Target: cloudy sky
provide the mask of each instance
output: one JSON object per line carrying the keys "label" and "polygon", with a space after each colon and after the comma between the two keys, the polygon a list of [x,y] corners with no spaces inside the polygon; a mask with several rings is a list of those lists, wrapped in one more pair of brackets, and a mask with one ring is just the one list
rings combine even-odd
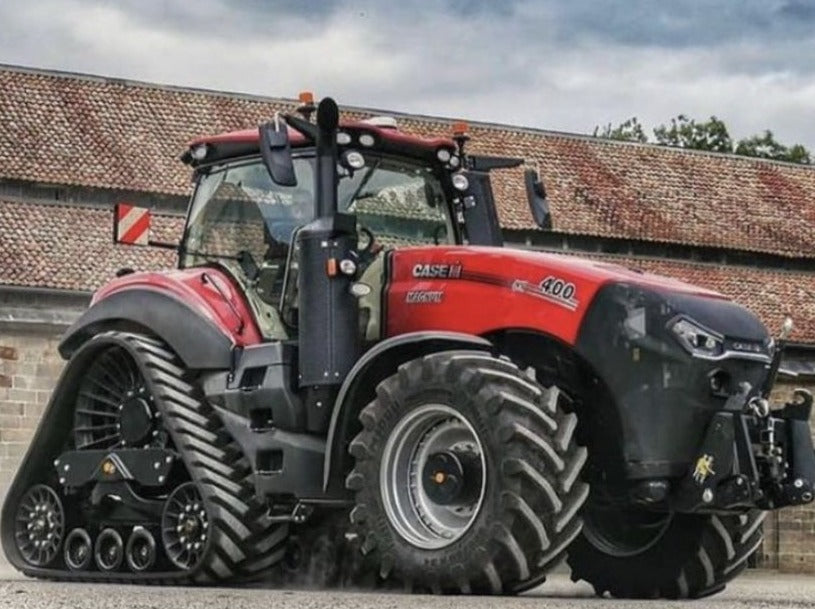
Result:
{"label": "cloudy sky", "polygon": [[594,126],[637,116],[648,128],[682,112],[703,119],[713,114],[725,120],[735,138],[771,128],[784,143],[800,142],[815,150],[815,0],[399,0],[395,2],[343,0],[0,0],[0,63],[84,72],[181,85],[290,97],[306,87],[346,104],[523,125],[572,132],[591,132]]}

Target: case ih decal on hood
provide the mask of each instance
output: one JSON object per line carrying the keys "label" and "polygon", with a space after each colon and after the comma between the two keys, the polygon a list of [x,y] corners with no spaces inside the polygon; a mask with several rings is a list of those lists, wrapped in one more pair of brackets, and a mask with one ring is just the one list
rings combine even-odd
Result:
{"label": "case ih decal on hood", "polygon": [[418,263],[413,268],[413,276],[417,278],[429,278],[452,279],[461,278],[462,266],[458,264],[426,264]]}
{"label": "case ih decal on hood", "polygon": [[[609,282],[639,285],[667,292],[691,294],[720,299],[720,294],[672,279],[639,272],[615,265],[556,254],[485,247],[427,246],[395,250],[391,255],[391,274],[386,296],[387,306],[386,333],[390,336],[413,331],[444,329],[481,335],[506,327],[542,329],[570,344],[575,344],[581,322],[597,291]],[[429,308],[408,305],[415,299],[408,292],[444,290],[443,301]],[[499,301],[501,306],[484,306]]]}

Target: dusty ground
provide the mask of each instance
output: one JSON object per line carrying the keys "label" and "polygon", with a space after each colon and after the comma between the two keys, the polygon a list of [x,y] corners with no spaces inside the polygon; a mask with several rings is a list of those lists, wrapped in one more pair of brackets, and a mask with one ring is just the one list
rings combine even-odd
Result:
{"label": "dusty ground", "polygon": [[412,596],[393,594],[294,591],[290,590],[202,588],[161,588],[109,585],[61,584],[27,580],[4,570],[0,575],[0,606],[18,609],[158,609],[166,608],[201,609],[352,609],[490,609],[494,607],[530,608],[557,607],[647,607],[652,608],[671,607],[723,609],[777,607],[815,607],[815,577],[783,575],[772,572],[752,572],[732,583],[726,591],[712,598],[689,603],[650,601],[636,602],[595,599],[587,587],[572,584],[566,575],[553,575],[548,583],[533,593],[520,598],[452,597]]}

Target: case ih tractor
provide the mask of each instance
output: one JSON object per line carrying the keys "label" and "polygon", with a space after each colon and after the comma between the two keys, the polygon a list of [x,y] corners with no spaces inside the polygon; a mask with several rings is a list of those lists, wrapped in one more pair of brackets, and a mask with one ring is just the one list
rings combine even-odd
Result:
{"label": "case ih tractor", "polygon": [[[565,555],[574,577],[618,597],[699,597],[716,592],[741,571],[761,542],[762,511],[812,501],[815,462],[808,423],[812,397],[799,391],[794,402],[771,410],[767,401],[782,351],[754,315],[715,293],[676,281],[579,258],[502,248],[488,171],[521,162],[465,154],[463,133],[449,140],[409,136],[384,121],[340,123],[336,104],[327,98],[315,109],[312,103],[255,130],[199,139],[182,156],[197,178],[174,271],[136,273],[126,270],[96,293],[88,311],[69,329],[59,348],[67,364],[2,509],[2,543],[12,564],[28,575],[59,580],[210,584],[273,576],[279,583],[348,581],[438,592],[508,594],[535,588]],[[547,222],[542,184],[528,171],[527,188],[533,213],[541,225]],[[119,239],[133,239],[133,224],[120,209]]]}

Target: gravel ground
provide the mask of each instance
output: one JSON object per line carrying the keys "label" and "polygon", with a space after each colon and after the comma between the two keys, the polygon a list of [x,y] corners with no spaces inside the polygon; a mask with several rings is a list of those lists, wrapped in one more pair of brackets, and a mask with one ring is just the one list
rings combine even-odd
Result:
{"label": "gravel ground", "polygon": [[151,587],[113,585],[64,584],[32,581],[9,573],[0,573],[0,607],[12,607],[16,609],[179,609],[346,609],[466,609],[566,607],[591,607],[595,609],[606,607],[692,607],[720,609],[775,607],[815,607],[815,577],[784,575],[765,571],[749,573],[732,583],[726,591],[714,597],[693,603],[654,601],[629,602],[594,598],[588,586],[572,584],[566,575],[556,574],[542,587],[520,598],[454,597],[346,592],[255,589]]}

